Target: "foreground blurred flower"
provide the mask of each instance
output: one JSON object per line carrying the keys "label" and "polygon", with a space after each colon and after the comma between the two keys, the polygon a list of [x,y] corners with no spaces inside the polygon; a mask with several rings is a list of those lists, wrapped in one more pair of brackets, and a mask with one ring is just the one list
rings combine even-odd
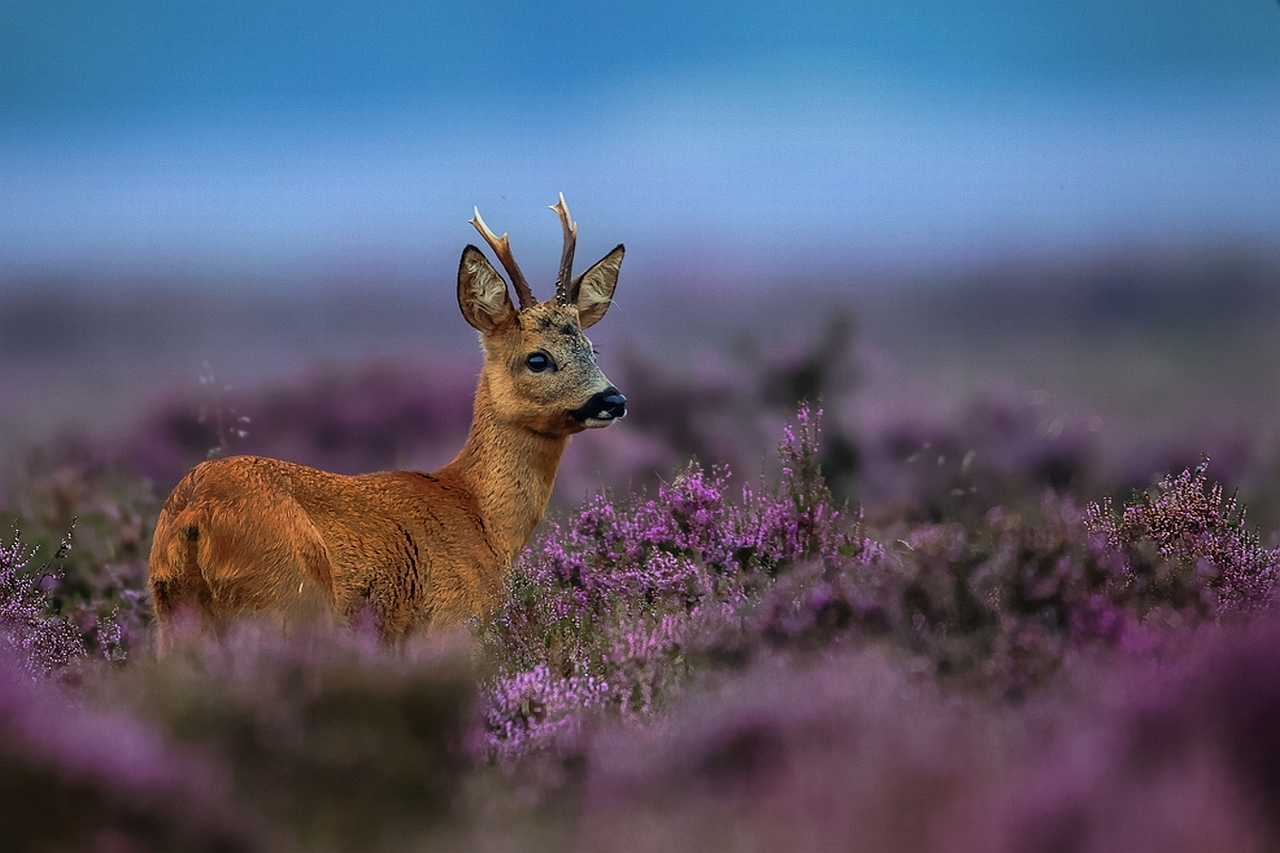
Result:
{"label": "foreground blurred flower", "polygon": [[160,661],[107,670],[108,676],[90,682],[86,693],[106,707],[127,709],[162,732],[173,749],[211,757],[234,783],[226,801],[274,829],[278,837],[268,850],[384,851],[418,849],[449,813],[467,762],[462,743],[474,701],[474,680],[468,656],[469,637],[431,637],[392,651],[378,644],[371,632],[321,632],[283,636],[270,625],[248,621],[236,625],[217,641],[193,642]]}
{"label": "foreground blurred flower", "polygon": [[3,825],[5,850],[182,850],[227,853],[264,849],[257,838],[258,822],[252,815],[229,808],[230,780],[216,761],[206,761],[173,746],[160,727],[117,708],[109,711],[90,709],[50,681],[33,682],[21,676],[30,672],[32,659],[0,649],[0,821]]}

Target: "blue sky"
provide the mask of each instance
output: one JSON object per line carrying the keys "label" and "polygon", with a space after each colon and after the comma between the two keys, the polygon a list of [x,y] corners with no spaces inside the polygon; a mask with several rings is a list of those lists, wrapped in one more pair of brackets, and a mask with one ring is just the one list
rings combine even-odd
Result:
{"label": "blue sky", "polygon": [[563,190],[582,226],[581,257],[627,241],[632,268],[673,275],[693,258],[704,275],[720,278],[847,275],[862,270],[907,270],[998,258],[1272,242],[1280,224],[1280,9],[1275,0],[1005,0],[842,3],[238,2],[0,0],[0,283],[68,272],[114,280],[155,274],[211,282],[244,277],[285,282],[350,273],[416,279],[474,238],[465,222],[476,203],[494,228],[507,231],[536,274],[550,276],[558,251],[555,219],[543,209]]}

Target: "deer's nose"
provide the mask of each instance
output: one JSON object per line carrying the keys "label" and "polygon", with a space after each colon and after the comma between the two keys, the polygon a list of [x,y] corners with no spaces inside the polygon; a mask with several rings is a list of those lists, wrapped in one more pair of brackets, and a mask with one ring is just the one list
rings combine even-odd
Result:
{"label": "deer's nose", "polygon": [[582,406],[571,412],[572,416],[581,422],[596,421],[606,423],[623,417],[626,413],[626,397],[612,385],[602,391],[595,394]]}
{"label": "deer's nose", "polygon": [[626,397],[615,388],[611,388],[602,393],[605,395],[601,398],[601,412],[611,418],[620,418],[626,415]]}

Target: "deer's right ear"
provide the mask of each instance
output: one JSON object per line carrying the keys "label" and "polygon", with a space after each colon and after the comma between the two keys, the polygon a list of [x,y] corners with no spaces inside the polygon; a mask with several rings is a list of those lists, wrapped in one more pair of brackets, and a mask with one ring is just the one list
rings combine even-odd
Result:
{"label": "deer's right ear", "polygon": [[461,312],[468,323],[481,332],[489,332],[514,319],[515,309],[508,293],[507,285],[480,250],[472,245],[467,245],[461,257],[458,279],[458,300]]}
{"label": "deer's right ear", "polygon": [[624,246],[620,244],[613,250],[584,273],[574,280],[570,288],[572,299],[578,308],[581,328],[585,329],[593,325],[602,318],[612,303],[613,294],[616,289],[620,267],[625,250]]}

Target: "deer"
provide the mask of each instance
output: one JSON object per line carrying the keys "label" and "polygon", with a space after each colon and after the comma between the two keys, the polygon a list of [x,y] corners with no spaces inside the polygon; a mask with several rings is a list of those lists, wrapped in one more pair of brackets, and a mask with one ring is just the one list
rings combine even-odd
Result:
{"label": "deer", "polygon": [[434,472],[394,471],[345,476],[274,458],[243,455],[205,460],[190,470],[167,497],[157,520],[148,567],[148,584],[157,622],[157,651],[170,650],[180,623],[195,622],[200,636],[221,636],[234,619],[261,617],[288,634],[318,624],[341,626],[371,615],[380,642],[392,647],[415,635],[452,627],[490,611],[502,598],[513,563],[546,511],[562,455],[573,434],[609,426],[626,415],[626,397],[603,375],[585,331],[599,321],[611,306],[625,249],[621,243],[578,277],[571,276],[578,229],[561,194],[553,208],[563,228],[563,246],[553,298],[538,302],[512,254],[508,235],[495,236],[475,209],[471,222],[505,269],[520,306],[513,304],[506,282],[476,245],[465,246],[458,270],[457,299],[463,318],[478,332],[483,358],[474,399],[472,421],[463,447],[450,462]]}

